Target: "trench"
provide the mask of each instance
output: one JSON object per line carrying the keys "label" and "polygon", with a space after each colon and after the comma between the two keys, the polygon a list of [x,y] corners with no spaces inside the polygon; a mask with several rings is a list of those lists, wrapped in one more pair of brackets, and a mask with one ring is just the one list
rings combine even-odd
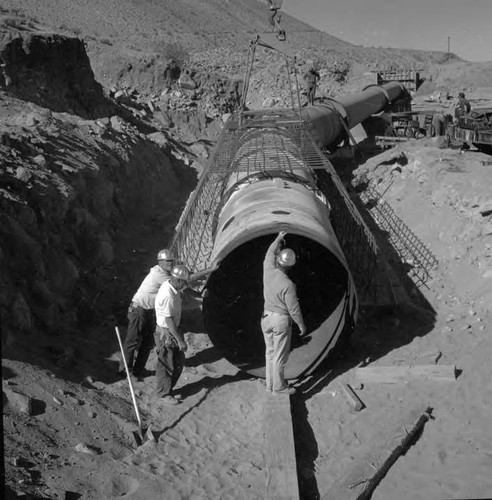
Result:
{"label": "trench", "polygon": [[[236,248],[224,258],[218,270],[212,274],[207,284],[208,292],[203,304],[204,321],[206,330],[211,340],[227,360],[241,369],[255,376],[264,377],[264,343],[260,325],[260,320],[263,310],[263,261],[266,251],[274,236],[273,234],[254,238]],[[309,335],[307,339],[299,339],[297,325],[293,326],[292,350],[285,372],[287,378],[296,378],[325,355],[315,337],[334,335],[332,325],[338,306],[347,293],[348,275],[347,271],[340,261],[327,249],[317,242],[304,236],[288,235],[286,244],[296,252],[297,262],[290,275],[296,286],[301,308]]]}

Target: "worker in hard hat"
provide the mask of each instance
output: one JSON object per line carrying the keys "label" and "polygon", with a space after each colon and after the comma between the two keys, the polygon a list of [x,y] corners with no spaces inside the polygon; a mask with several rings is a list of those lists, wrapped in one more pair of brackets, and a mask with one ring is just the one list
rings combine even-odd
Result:
{"label": "worker in hard hat", "polygon": [[455,107],[455,121],[457,122],[459,118],[471,112],[471,105],[468,99],[466,99],[465,94],[461,91],[458,95],[458,101]]}
{"label": "worker in hard hat", "polygon": [[182,304],[182,292],[188,285],[190,277],[190,271],[183,265],[177,265],[172,268],[169,280],[163,283],[158,292],[155,301],[156,319],[157,325],[154,333],[157,350],[157,363],[155,372],[156,378],[156,395],[163,402],[170,405],[178,405],[181,401],[173,395],[172,391],[182,373],[187,345],[184,335],[180,328]]}
{"label": "worker in hard hat", "polygon": [[266,347],[265,353],[266,363],[266,390],[275,394],[295,394],[295,389],[287,384],[284,375],[284,369],[289,356],[292,331],[291,326],[292,320],[298,325],[301,335],[306,334],[306,328],[301,311],[294,283],[289,279],[288,274],[296,262],[296,256],[293,250],[288,248],[280,250],[280,246],[287,233],[282,230],[278,235],[268,249],[265,256],[263,267],[264,310],[261,321],[261,325]]}
{"label": "worker in hard hat", "polygon": [[[157,264],[152,267],[133,297],[128,309],[128,327],[123,349],[128,367],[135,377],[141,378],[148,374],[144,368],[154,344],[155,316],[155,298],[162,284],[170,278],[175,258],[169,248],[158,251],[157,258]],[[119,367],[119,375],[124,377],[125,371],[123,359]],[[138,353],[134,361],[135,353],[138,349]]]}
{"label": "worker in hard hat", "polygon": [[317,87],[317,84],[320,79],[320,75],[318,70],[318,66],[316,63],[312,63],[304,75],[304,79],[306,84],[306,87],[308,102],[310,105],[314,105]]}

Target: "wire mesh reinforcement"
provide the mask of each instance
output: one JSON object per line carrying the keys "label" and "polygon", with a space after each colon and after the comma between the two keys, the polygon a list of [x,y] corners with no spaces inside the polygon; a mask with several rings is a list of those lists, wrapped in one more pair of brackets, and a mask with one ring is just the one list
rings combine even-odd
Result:
{"label": "wire mesh reinforcement", "polygon": [[379,228],[387,233],[389,241],[401,260],[402,264],[411,266],[408,275],[418,287],[425,285],[431,277],[431,271],[438,266],[438,260],[426,246],[397,215],[391,207],[374,188],[368,187],[361,195],[361,201],[368,206],[371,213],[375,221]]}
{"label": "wire mesh reinforcement", "polygon": [[331,164],[315,142],[310,131],[310,124],[301,121],[296,113],[289,110],[267,111],[232,115],[223,131],[195,190],[190,197],[176,229],[172,244],[173,250],[186,265],[194,270],[206,268],[209,264],[213,248],[214,230],[220,209],[227,196],[226,189],[238,182],[259,174],[276,176],[280,173],[302,182],[307,183],[301,174],[304,169],[312,175],[307,177],[318,181],[307,187],[321,190],[329,201],[331,208],[331,219],[336,234],[358,287],[366,289],[373,284],[378,249],[374,237],[360,215]]}

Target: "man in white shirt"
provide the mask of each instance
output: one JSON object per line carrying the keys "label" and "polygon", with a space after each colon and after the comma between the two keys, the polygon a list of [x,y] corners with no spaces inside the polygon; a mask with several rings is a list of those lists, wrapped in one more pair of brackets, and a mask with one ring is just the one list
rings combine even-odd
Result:
{"label": "man in white shirt", "polygon": [[[166,248],[158,252],[157,258],[158,264],[152,267],[133,297],[128,310],[128,327],[123,348],[128,367],[136,377],[143,377],[145,373],[145,366],[154,343],[153,335],[155,328],[155,298],[161,285],[170,278],[174,262],[174,257],[171,251]],[[124,376],[125,370],[122,359],[119,368],[119,374]],[[135,351],[138,352],[134,363]]]}
{"label": "man in white shirt", "polygon": [[188,284],[190,277],[190,271],[183,265],[177,265],[172,269],[170,279],[162,284],[157,294],[155,302],[156,320],[155,341],[157,349],[157,363],[155,372],[156,378],[156,395],[166,404],[175,405],[181,402],[173,396],[172,391],[178,380],[183,370],[187,344],[183,334],[179,327],[181,321],[182,299],[182,292]]}

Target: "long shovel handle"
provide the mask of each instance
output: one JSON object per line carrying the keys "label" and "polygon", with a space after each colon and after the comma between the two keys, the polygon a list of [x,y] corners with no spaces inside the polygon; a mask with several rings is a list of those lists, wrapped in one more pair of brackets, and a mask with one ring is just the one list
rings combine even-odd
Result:
{"label": "long shovel handle", "polygon": [[140,434],[142,433],[142,424],[138,408],[131,378],[126,359],[124,352],[123,346],[120,333],[118,326],[115,326],[115,329],[118,340],[127,377],[129,385],[133,403],[138,423]]}

